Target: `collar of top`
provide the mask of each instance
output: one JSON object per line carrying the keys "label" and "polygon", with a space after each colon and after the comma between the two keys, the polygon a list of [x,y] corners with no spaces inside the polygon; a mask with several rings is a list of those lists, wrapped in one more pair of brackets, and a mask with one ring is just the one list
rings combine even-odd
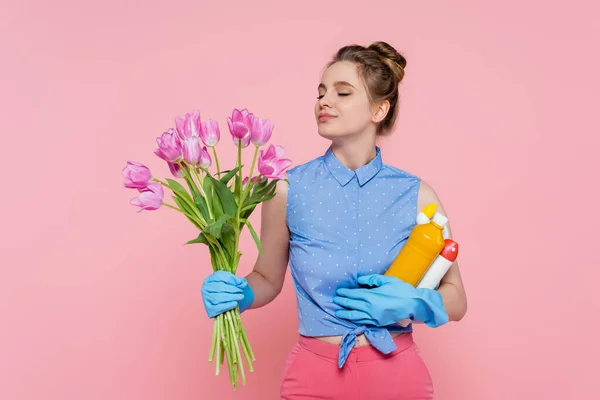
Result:
{"label": "collar of top", "polygon": [[376,146],[376,156],[366,164],[354,170],[352,170],[343,164],[334,154],[330,145],[324,156],[325,163],[330,172],[339,183],[341,186],[345,186],[356,174],[359,185],[362,186],[365,184],[379,172],[383,165],[380,148]]}

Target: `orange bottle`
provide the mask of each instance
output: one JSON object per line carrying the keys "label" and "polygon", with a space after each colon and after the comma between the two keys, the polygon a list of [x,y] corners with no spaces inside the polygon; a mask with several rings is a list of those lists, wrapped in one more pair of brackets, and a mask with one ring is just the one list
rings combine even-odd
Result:
{"label": "orange bottle", "polygon": [[443,234],[444,225],[449,221],[447,217],[439,213],[435,213],[431,221],[414,227],[406,243],[391,265],[385,273],[385,275],[396,277],[416,287],[421,279],[427,271],[434,260],[438,256],[445,244]]}

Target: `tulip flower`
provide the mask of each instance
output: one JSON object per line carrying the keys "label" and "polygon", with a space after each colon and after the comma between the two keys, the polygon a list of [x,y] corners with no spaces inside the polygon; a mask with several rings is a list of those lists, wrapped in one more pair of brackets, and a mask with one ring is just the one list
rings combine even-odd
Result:
{"label": "tulip flower", "polygon": [[257,117],[254,117],[252,121],[251,130],[251,140],[254,145],[258,147],[263,145],[267,143],[272,135],[272,131],[274,127],[270,120],[264,120]]}
{"label": "tulip flower", "polygon": [[162,159],[168,162],[176,163],[181,161],[183,157],[183,152],[181,143],[176,131],[171,128],[168,131],[163,133],[160,138],[156,138],[159,148],[154,151],[155,154]]}
{"label": "tulip flower", "polygon": [[185,175],[183,170],[180,165],[175,163],[167,162],[168,165],[171,172],[173,176],[177,178],[181,178]]}
{"label": "tulip flower", "polygon": [[176,117],[176,125],[177,131],[181,139],[184,140],[193,137],[199,137],[200,133],[201,125],[200,118],[200,114],[199,110],[195,110],[191,113],[186,113],[184,120],[180,117]]}
{"label": "tulip flower", "polygon": [[192,165],[196,165],[200,159],[200,154],[202,149],[200,145],[200,141],[199,137],[193,136],[183,140],[183,157],[186,162]]}
{"label": "tulip flower", "polygon": [[159,208],[162,204],[164,196],[164,192],[163,188],[161,184],[157,182],[152,182],[145,188],[140,190],[139,196],[135,197],[130,200],[130,204],[140,207],[139,212],[143,210],[155,210]]}
{"label": "tulip flower", "polygon": [[250,135],[252,123],[254,116],[245,109],[241,111],[234,109],[231,117],[227,118],[228,125],[233,141],[237,146],[240,142],[242,149],[246,147],[250,144],[251,135]]}
{"label": "tulip flower", "polygon": [[290,166],[292,162],[291,160],[283,158],[284,152],[284,148],[281,146],[275,146],[271,144],[266,151],[260,150],[260,155],[258,161],[258,166],[259,172],[267,178],[278,179],[285,179],[284,170]]}
{"label": "tulip flower", "polygon": [[136,162],[128,161],[126,167],[122,171],[122,175],[124,179],[124,185],[126,188],[141,189],[147,187],[152,180],[152,173],[147,167],[142,164]]}
{"label": "tulip flower", "polygon": [[206,146],[204,146],[201,151],[199,160],[200,164],[200,168],[205,169],[209,168],[212,162],[211,158],[209,154]]}
{"label": "tulip flower", "polygon": [[210,119],[207,121],[201,123],[200,137],[202,141],[205,145],[209,147],[213,147],[219,143],[220,137],[220,132],[217,120]]}

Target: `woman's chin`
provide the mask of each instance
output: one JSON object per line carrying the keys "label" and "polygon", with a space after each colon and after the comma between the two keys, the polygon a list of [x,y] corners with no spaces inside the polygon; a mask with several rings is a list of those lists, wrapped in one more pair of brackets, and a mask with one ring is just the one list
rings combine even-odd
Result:
{"label": "woman's chin", "polygon": [[328,139],[339,137],[340,135],[339,131],[336,129],[334,129],[326,124],[319,124],[318,127],[318,134],[322,137]]}

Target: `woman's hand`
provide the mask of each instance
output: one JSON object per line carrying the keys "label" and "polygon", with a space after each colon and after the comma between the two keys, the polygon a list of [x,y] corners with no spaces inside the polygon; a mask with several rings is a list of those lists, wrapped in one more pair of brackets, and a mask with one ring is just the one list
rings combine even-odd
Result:
{"label": "woman's hand", "polygon": [[237,276],[229,272],[223,271],[216,271],[210,275],[204,280],[201,291],[205,309],[209,318],[213,318],[226,311],[233,309],[239,305],[241,313],[250,307],[254,299],[254,294],[252,289],[245,278]]}
{"label": "woman's hand", "polygon": [[375,274],[358,277],[358,284],[368,286],[368,288],[341,288],[337,290],[337,296],[333,298],[334,303],[346,308],[335,312],[336,317],[352,321],[358,324],[373,325],[380,327],[393,324],[403,319],[408,318],[422,322],[431,327],[440,326],[448,322],[448,316],[444,308],[442,297],[437,291],[429,289],[418,289],[409,284],[391,276]]}

